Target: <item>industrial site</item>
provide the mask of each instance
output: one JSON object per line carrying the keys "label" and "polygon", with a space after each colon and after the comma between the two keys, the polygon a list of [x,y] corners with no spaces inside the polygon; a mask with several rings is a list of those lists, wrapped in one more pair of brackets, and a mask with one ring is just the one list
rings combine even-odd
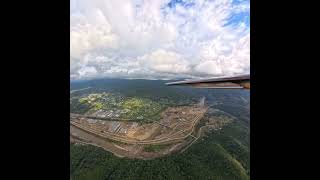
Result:
{"label": "industrial site", "polygon": [[[204,116],[208,109],[205,103],[205,98],[202,98],[198,104],[186,106],[169,107],[160,113],[160,120],[154,121],[147,123],[123,120],[107,120],[99,116],[89,116],[78,114],[70,114],[70,138],[71,142],[89,144],[104,148],[106,150],[111,152],[117,156],[122,157],[148,159],[163,156],[170,153],[176,152],[183,149],[199,138],[194,132],[197,124]],[[96,111],[100,112],[101,110]]]}

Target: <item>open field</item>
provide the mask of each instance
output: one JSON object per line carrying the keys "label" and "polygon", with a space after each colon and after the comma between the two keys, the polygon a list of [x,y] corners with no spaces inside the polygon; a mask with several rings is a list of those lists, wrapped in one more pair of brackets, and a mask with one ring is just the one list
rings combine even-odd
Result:
{"label": "open field", "polygon": [[[126,121],[137,121],[144,122],[150,120],[157,120],[160,118],[159,113],[167,107],[163,103],[159,103],[155,101],[151,100],[147,98],[137,97],[126,97],[120,94],[116,93],[103,92],[101,93],[85,93],[82,95],[75,95],[70,98],[70,109],[72,113],[84,115],[93,118],[114,119]],[[80,90],[75,90],[70,93],[75,91],[77,92]],[[86,90],[91,88],[83,88]]]}

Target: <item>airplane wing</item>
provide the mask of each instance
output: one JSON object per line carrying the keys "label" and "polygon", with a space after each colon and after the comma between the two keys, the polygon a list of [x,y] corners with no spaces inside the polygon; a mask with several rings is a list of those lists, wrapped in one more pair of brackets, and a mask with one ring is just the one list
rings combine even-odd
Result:
{"label": "airplane wing", "polygon": [[223,77],[213,78],[194,80],[189,80],[173,82],[166,83],[166,85],[172,86],[173,85],[190,85],[197,88],[213,88],[232,89],[250,89],[250,75],[248,74],[246,75],[242,75],[230,77]]}

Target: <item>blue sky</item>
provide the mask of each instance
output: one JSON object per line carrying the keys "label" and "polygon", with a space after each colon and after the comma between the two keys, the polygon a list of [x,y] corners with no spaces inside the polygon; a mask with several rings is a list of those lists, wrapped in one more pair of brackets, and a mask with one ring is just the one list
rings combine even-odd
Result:
{"label": "blue sky", "polygon": [[167,5],[168,7],[173,8],[178,4],[183,6],[186,7],[190,7],[195,5],[194,1],[190,1],[178,0],[174,0],[170,1]]}
{"label": "blue sky", "polygon": [[[240,23],[245,23],[245,25],[249,27],[250,25],[250,11],[246,11],[244,12],[234,13],[228,18],[226,24],[225,22],[225,26],[229,26],[237,25]],[[169,7],[172,9],[173,9],[178,5],[180,5],[186,8],[191,8],[195,5],[194,0],[172,0],[166,5]],[[248,0],[233,0],[232,3],[234,5],[239,5],[247,3],[249,4],[251,2]]]}
{"label": "blue sky", "polygon": [[82,79],[108,77],[127,78],[166,79],[172,79],[184,77],[190,78],[209,77],[249,73],[250,65],[250,0],[199,0],[195,1],[179,0],[120,0],[71,0],[70,29],[71,41],[70,48],[70,79]]}
{"label": "blue sky", "polygon": [[234,14],[229,18],[227,23],[225,24],[226,26],[231,25],[236,25],[240,23],[245,23],[246,26],[250,26],[250,13],[248,12],[240,12],[242,13],[238,13]]}

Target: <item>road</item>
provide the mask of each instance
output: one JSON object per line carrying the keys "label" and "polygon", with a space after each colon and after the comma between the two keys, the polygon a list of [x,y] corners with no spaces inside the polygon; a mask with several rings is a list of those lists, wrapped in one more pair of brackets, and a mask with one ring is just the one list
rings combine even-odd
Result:
{"label": "road", "polygon": [[195,138],[194,141],[193,141],[187,146],[182,150],[181,149],[181,153],[188,149],[189,147],[199,139],[201,135],[202,129],[203,128],[208,127],[206,125],[201,127],[200,126],[197,137],[192,136]]}

